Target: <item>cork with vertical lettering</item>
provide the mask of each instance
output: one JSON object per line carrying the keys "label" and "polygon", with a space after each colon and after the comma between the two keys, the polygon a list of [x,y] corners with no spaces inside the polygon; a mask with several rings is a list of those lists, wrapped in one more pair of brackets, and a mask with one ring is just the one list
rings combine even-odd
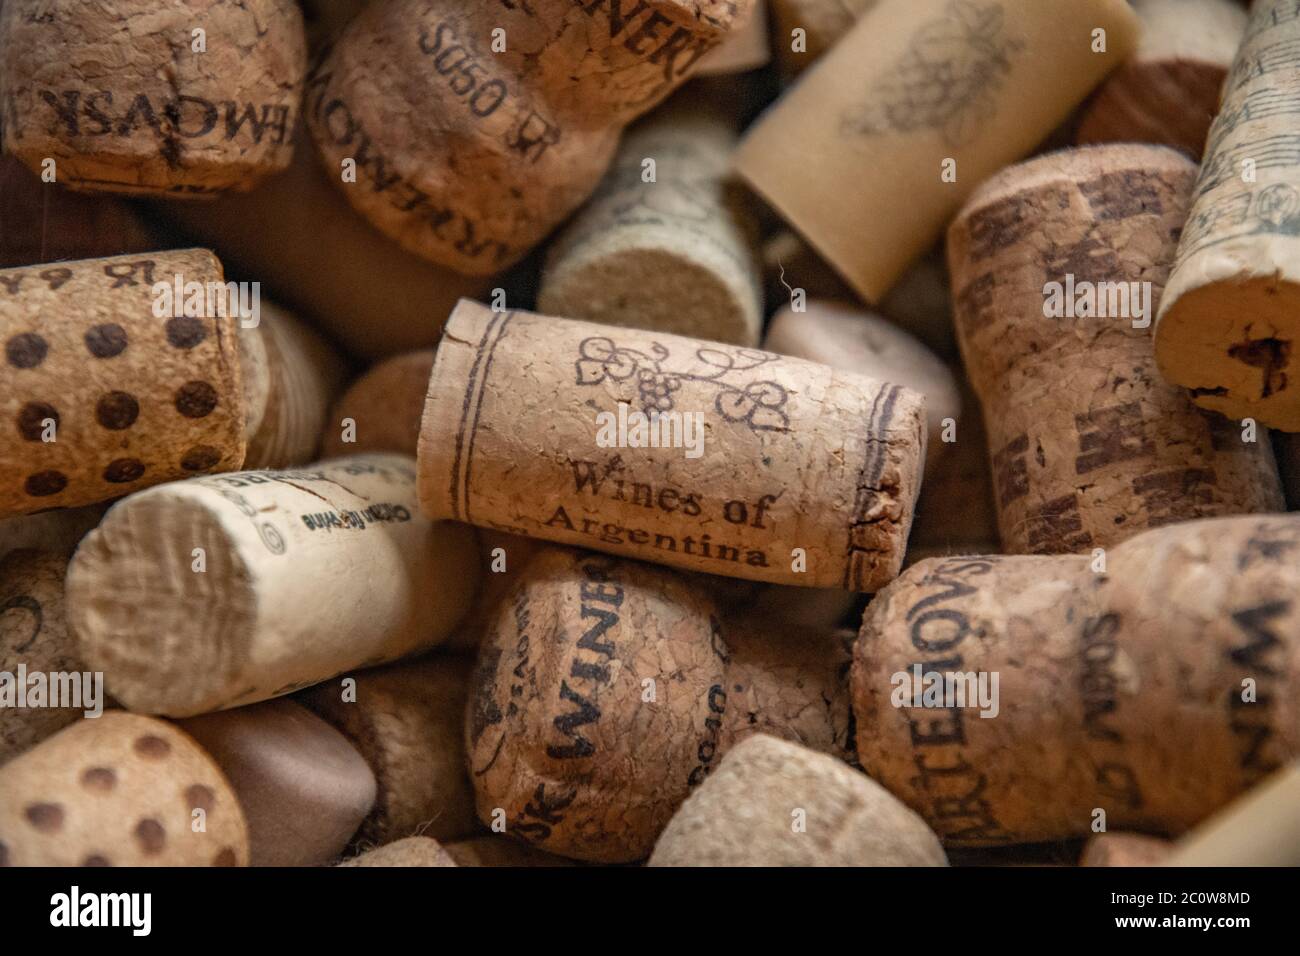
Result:
{"label": "cork with vertical lettering", "polygon": [[1090,835],[1102,824],[1108,829],[1177,836],[1300,755],[1300,515],[1251,515],[1193,521],[1152,529],[1109,550],[1104,567],[1087,555],[964,557],[926,560],[911,568],[869,605],[856,647],[852,678],[859,758],[866,772],[920,813],[949,845],[1021,843]]}
{"label": "cork with vertical lettering", "polygon": [[1057,152],[1008,168],[978,190],[949,229],[948,246],[958,333],[970,380],[983,405],[1003,549],[1008,553],[1061,553],[1105,548],[1147,528],[1192,518],[1283,509],[1279,479],[1267,434],[1197,409],[1182,390],[1161,380],[1151,342],[1151,326],[1187,210],[1196,166],[1180,154],[1159,146],[1116,144]]}
{"label": "cork with vertical lettering", "polygon": [[0,429],[0,516],[104,501],[165,481],[241,467],[245,456],[245,409],[234,318],[183,308],[180,297],[159,298],[153,286],[223,283],[222,266],[209,251],[194,249],[40,265],[0,271]]}
{"label": "cork with vertical lettering", "polygon": [[5,149],[37,173],[53,172],[58,183],[78,190],[160,195],[178,198],[209,196],[226,189],[246,189],[288,165],[306,67],[306,49],[301,12],[294,0],[137,0],[129,6],[85,3],[80,0],[8,0],[0,14],[0,88],[4,88]]}

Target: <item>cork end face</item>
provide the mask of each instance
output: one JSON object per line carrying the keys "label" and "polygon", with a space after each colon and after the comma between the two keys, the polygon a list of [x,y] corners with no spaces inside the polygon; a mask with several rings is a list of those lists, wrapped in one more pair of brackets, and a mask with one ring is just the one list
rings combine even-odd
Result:
{"label": "cork end face", "polygon": [[1289,432],[1300,431],[1300,283],[1283,280],[1279,275],[1249,277],[1244,281],[1214,282],[1184,292],[1160,315],[1154,336],[1158,368],[1167,381],[1185,387],[1196,404],[1235,420],[1254,418],[1259,424]]}
{"label": "cork end face", "polygon": [[69,568],[67,583],[68,621],[89,668],[104,672],[107,690],[129,710],[178,717],[216,710],[229,696],[229,688],[246,668],[257,611],[249,572],[238,555],[238,546],[211,511],[164,487],[128,498],[110,510],[100,525],[82,541]]}

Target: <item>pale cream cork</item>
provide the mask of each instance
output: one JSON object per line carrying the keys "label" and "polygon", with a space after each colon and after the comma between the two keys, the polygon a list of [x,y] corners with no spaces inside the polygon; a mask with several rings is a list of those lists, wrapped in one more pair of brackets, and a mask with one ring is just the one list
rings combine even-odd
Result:
{"label": "pale cream cork", "polygon": [[237,469],[245,458],[245,413],[236,336],[237,318],[183,314],[181,307],[157,314],[156,284],[224,282],[220,262],[207,250],[191,249],[0,270],[0,418],[6,435],[0,446],[0,516],[101,502],[154,484],[205,472]]}
{"label": "pale cream cork", "polygon": [[1075,139],[1082,144],[1125,141],[1161,144],[1182,150],[1199,162],[1211,123],[1218,112],[1224,82],[1246,28],[1247,14],[1235,0],[1133,0],[1134,9],[1142,25],[1141,38],[1134,55],[1110,76],[1081,113]]}
{"label": "pale cream cork", "polygon": [[193,740],[168,722],[115,710],[68,727],[0,768],[0,866],[244,866],[249,862],[248,830],[238,799],[215,763]]}
{"label": "pale cream cork", "polygon": [[[803,586],[873,591],[898,573],[925,452],[924,398],[898,385],[876,382],[801,360],[665,334],[609,327],[516,311],[499,313],[464,300],[449,321],[430,381],[419,446],[421,505],[426,514],[721,575]],[[690,447],[602,447],[597,440],[619,441],[612,424],[620,415],[647,411],[685,413],[679,423],[703,424],[703,444]]]}
{"label": "pale cream cork", "polygon": [[[308,78],[303,111],[325,165],[354,206],[381,231],[423,258],[475,276],[490,274],[515,263],[586,198],[613,156],[621,127],[662,100],[729,31],[753,0],[648,0],[629,9],[620,2],[575,4],[570,0],[530,0],[529,4],[463,4],[441,0],[381,0],[370,4],[344,31]],[[356,182],[343,182],[342,163],[355,160]]]}
{"label": "pale cream cork", "polygon": [[[105,707],[102,678],[98,684],[99,699],[93,703],[83,695],[95,693],[93,674],[84,666],[67,625],[64,602],[64,578],[68,561],[68,554],[24,549],[0,558],[0,674],[6,675],[4,718],[0,723],[0,765],[96,709]],[[51,700],[51,691],[63,694],[75,684],[74,699]]]}
{"label": "pale cream cork", "polygon": [[[1261,430],[1251,442],[1240,424],[1199,411],[1182,390],[1162,382],[1155,366],[1150,325],[1185,217],[1196,166],[1180,154],[1159,146],[1114,144],[1057,152],[1009,168],[980,187],[953,223],[948,242],[959,337],[970,381],[983,403],[1003,548],[1008,553],[1060,553],[1105,548],[1147,528],[1189,518],[1282,510],[1280,484],[1270,444]],[[1092,290],[1098,315],[1070,315]]]}
{"label": "pale cream cork", "polygon": [[[322,454],[326,456],[383,451],[396,452],[416,456],[421,420],[435,353],[432,349],[395,355],[374,365],[349,385],[325,419],[321,438]],[[344,440],[345,436],[353,438],[351,442]]]}
{"label": "pale cream cork", "polygon": [[[1300,754],[1300,710],[1294,690],[1300,677],[1300,516],[1272,515],[1206,519],[1151,530],[1108,551],[1103,572],[1090,556],[1006,556],[933,559],[919,563],[874,599],[863,620],[852,673],[858,756],[866,772],[927,819],[948,845],[1028,843],[1092,834],[1094,826],[1170,835],[1181,834]],[[983,700],[916,701],[910,679],[915,665],[925,673],[964,674],[986,682]]]}
{"label": "pale cream cork", "polygon": [[[1124,0],[1082,0],[1046,3],[1039,0],[882,0],[746,134],[734,162],[738,173],[819,251],[867,302],[878,302],[912,262],[932,246],[947,222],[980,182],[1011,162],[1029,153],[1137,43],[1138,21]],[[1105,52],[1094,52],[1093,30],[1105,30]],[[955,161],[955,181],[944,181],[945,160]]]}
{"label": "pale cream cork", "polygon": [[345,362],[322,337],[289,313],[268,302],[261,302],[256,326],[238,329],[246,414],[247,451],[244,465],[245,469],[275,469],[306,464],[317,459],[316,454],[331,404],[342,388],[346,371]]}
{"label": "pale cream cork", "polygon": [[434,265],[400,248],[361,217],[329,179],[339,173],[324,170],[309,142],[301,142],[288,169],[246,193],[227,192],[206,203],[157,203],[154,210],[218,253],[234,272],[260,280],[276,299],[312,320],[355,356],[372,359],[436,344],[444,319],[461,296],[486,296],[491,286],[489,279],[464,277]]}
{"label": "pale cream cork", "polygon": [[446,841],[466,837],[477,830],[473,791],[466,770],[464,725],[471,659],[438,655],[354,675],[355,691],[345,696],[338,679],[322,684],[303,695],[301,701],[352,740],[378,779],[378,799],[355,836],[358,844],[382,844],[415,834]]}
{"label": "pale cream cork", "polygon": [[757,0],[749,9],[748,15],[740,14],[728,37],[720,45],[703,56],[694,74],[701,77],[726,76],[758,69],[768,64],[772,58],[769,36],[769,23],[767,7],[767,0]]}
{"label": "pale cream cork", "polygon": [[648,866],[791,866],[947,866],[947,859],[937,837],[920,817],[871,779],[832,757],[759,733],[724,756],[715,772],[690,795],[659,836]]}
{"label": "pale cream cork", "polygon": [[236,4],[213,0],[138,0],[129,8],[80,0],[9,0],[0,14],[0,85],[6,93],[5,150],[39,173],[45,160],[55,160],[57,182],[82,190],[199,198],[226,189],[247,189],[288,164],[306,68],[306,50],[301,14],[293,0],[249,0]]}
{"label": "pale cream cork", "polygon": [[1222,109],[1212,126],[1191,209],[1157,319],[1154,347],[1161,374],[1170,383],[1186,387],[1199,405],[1237,419],[1249,417],[1268,427],[1300,432],[1300,313],[1300,115],[1292,106],[1300,91],[1300,23],[1291,0],[1259,0],[1252,8],[1246,34],[1224,88]]}
{"label": "pale cream cork", "polygon": [[[877,5],[881,0],[770,0],[773,20],[773,44],[782,70],[789,75],[797,74],[811,65],[849,32],[857,19]],[[802,36],[796,36],[795,30],[802,30]]]}
{"label": "pale cream cork", "polygon": [[755,347],[762,335],[763,299],[756,226],[727,174],[737,139],[729,121],[696,98],[670,104],[628,132],[603,181],[590,200],[551,245],[537,298],[538,311],[624,327],[654,330]]}
{"label": "pale cream cork", "polygon": [[[657,835],[690,789],[703,780],[726,748],[756,731],[775,734],[843,757],[849,742],[849,715],[844,701],[842,651],[833,639],[775,642],[724,625],[713,600],[697,581],[668,570],[591,553],[551,548],[532,559],[483,640],[473,681],[466,731],[470,773],[476,791],[479,819],[508,836],[567,857],[596,862],[629,862],[647,857]],[[735,650],[727,643],[733,629]]]}
{"label": "pale cream cork", "polygon": [[1224,867],[1239,866],[1300,867],[1300,763],[1293,763],[1279,770],[1257,787],[1216,814],[1178,842],[1163,862],[1169,866]]}
{"label": "pale cream cork", "polygon": [[69,569],[67,587],[68,618],[86,663],[105,674],[107,689],[130,710],[186,717],[277,697],[358,668],[378,665],[440,644],[468,611],[477,583],[477,548],[468,529],[427,521],[416,508],[414,462],[401,455],[374,455],[337,459],[297,471],[237,473],[163,485],[119,501],[80,546]]}
{"label": "pale cream cork", "polygon": [[339,863],[340,867],[453,867],[458,865],[444,847],[432,838],[417,836],[402,839],[381,846]]}
{"label": "pale cream cork", "polygon": [[539,850],[533,847],[499,836],[484,836],[450,843],[443,848],[459,867],[568,867],[577,865],[575,861]]}
{"label": "pale cream cork", "polygon": [[376,795],[376,779],[362,755],[334,728],[291,700],[277,700],[182,720],[178,725],[199,743],[220,767],[240,802],[248,826],[251,866],[307,866],[330,862],[341,854],[371,809]]}
{"label": "pale cream cork", "polygon": [[1169,855],[1171,843],[1164,839],[1141,834],[1121,832],[1105,832],[1092,837],[1085,847],[1079,861],[1079,866],[1092,867],[1145,867],[1158,865]]}
{"label": "pale cream cork", "polygon": [[763,341],[763,349],[812,361],[875,380],[896,382],[924,396],[927,418],[927,444],[926,473],[930,473],[951,444],[942,440],[946,429],[956,430],[961,420],[962,406],[957,384],[949,367],[923,344],[898,325],[851,303],[808,299],[801,312],[786,304],[773,315]]}

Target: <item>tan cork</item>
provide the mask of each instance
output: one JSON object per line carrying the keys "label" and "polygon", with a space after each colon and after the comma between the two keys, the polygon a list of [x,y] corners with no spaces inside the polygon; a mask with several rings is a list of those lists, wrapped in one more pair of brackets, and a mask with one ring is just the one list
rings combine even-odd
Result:
{"label": "tan cork", "polygon": [[740,14],[725,40],[716,48],[704,55],[695,70],[695,75],[701,77],[729,76],[758,69],[767,65],[772,58],[769,36],[769,24],[766,0],[759,0],[748,8],[748,14]]}
{"label": "tan cork", "polygon": [[925,396],[927,419],[927,475],[953,443],[942,440],[947,421],[955,434],[961,419],[962,406],[957,384],[949,367],[917,339],[895,323],[849,303],[813,299],[804,302],[802,312],[786,304],[774,314],[762,343],[765,350],[813,361],[867,378],[898,383]]}
{"label": "tan cork", "polygon": [[83,259],[137,253],[164,245],[156,231],[130,203],[109,196],[92,196],[73,192],[57,184],[43,182],[14,157],[0,155],[0,269],[68,259]]}
{"label": "tan cork", "polygon": [[1168,856],[1171,844],[1167,840],[1141,834],[1121,832],[1098,834],[1089,840],[1079,860],[1079,865],[1087,867],[1146,867],[1158,865]]}
{"label": "tan cork", "polygon": [[[880,0],[770,0],[773,23],[773,43],[782,71],[793,76],[812,65],[827,51],[849,32],[857,19],[877,5]],[[802,37],[796,38],[795,30],[803,30]]]}
{"label": "tan cork", "polygon": [[671,571],[592,553],[553,548],[536,556],[499,612],[479,651],[466,729],[470,772],[476,791],[479,817],[486,825],[504,824],[504,835],[568,857],[597,862],[629,862],[647,857],[658,834],[687,793],[704,778],[726,747],[757,729],[842,755],[847,744],[848,713],[835,689],[843,678],[834,641],[813,642],[787,658],[773,645],[738,634],[733,655],[713,601],[698,584]]}
{"label": "tan cork", "polygon": [[265,468],[278,469],[314,462],[330,405],[342,388],[346,370],[343,360],[326,341],[293,315],[269,303],[261,301],[257,326],[238,329],[246,413],[247,451],[244,466],[248,470]]}
{"label": "tan cork", "polygon": [[[322,454],[328,457],[346,454],[385,451],[416,456],[421,420],[435,353],[432,349],[395,355],[376,364],[349,385],[325,419],[321,440]],[[352,438],[352,442],[344,441],[345,435]]]}
{"label": "tan cork", "polygon": [[280,696],[352,670],[388,662],[441,643],[469,609],[477,582],[477,550],[469,530],[426,520],[416,508],[414,462],[404,456],[377,455],[338,459],[297,471],[237,473],[158,486],[118,502],[79,547],[68,573],[68,618],[87,664],[104,672],[108,690],[130,710],[187,717]]}
{"label": "tan cork", "polygon": [[[1195,166],[1180,154],[1159,146],[1116,144],[1053,153],[1007,169],[977,190],[950,228],[948,246],[958,330],[967,371],[984,408],[1003,548],[1008,553],[1075,552],[1107,547],[1147,528],[1190,518],[1281,509],[1280,485],[1269,442],[1262,434],[1249,442],[1241,425],[1197,410],[1182,390],[1163,382],[1155,366],[1149,327],[1186,212]],[[1095,291],[1096,314],[1088,314],[1088,291]]]}
{"label": "tan cork", "polygon": [[[812,587],[873,591],[898,573],[924,459],[924,399],[901,386],[869,380],[804,361],[692,339],[517,312],[498,313],[466,300],[456,308],[438,351],[423,419],[419,448],[421,505],[426,514],[722,575]],[[704,440],[693,459],[689,447],[602,447],[597,440],[618,441],[613,424],[619,415],[646,411],[686,413],[679,423],[702,423]]]}
{"label": "tan cork", "polygon": [[158,483],[202,473],[238,469],[245,459],[244,410],[236,333],[238,318],[185,314],[181,301],[163,317],[155,314],[155,284],[224,282],[220,263],[207,250],[191,249],[0,270],[0,422],[6,433],[0,448],[0,516],[104,501]]}
{"label": "tan cork", "polygon": [[[1091,835],[1094,826],[1172,836],[1183,832],[1300,754],[1300,710],[1294,690],[1300,675],[1300,516],[1272,515],[1206,519],[1153,529],[1108,551],[1104,572],[1090,556],[1007,556],[930,559],[911,568],[869,605],[856,646],[852,678],[859,758],[866,772],[923,815],[948,844],[1021,843]],[[924,686],[934,686],[925,673],[983,675],[987,692],[997,674],[996,716],[983,717],[990,698],[917,701],[907,680],[919,665]]]}
{"label": "tan cork", "polygon": [[539,850],[500,836],[484,836],[448,844],[443,848],[459,867],[567,867],[577,865],[575,861]]}
{"label": "tan cork", "polygon": [[457,864],[442,845],[432,838],[417,836],[406,838],[381,846],[340,863],[341,867],[453,867]]}
{"label": "tan cork", "polygon": [[1199,162],[1212,121],[1219,110],[1221,91],[1246,27],[1247,14],[1234,0],[1133,0],[1134,9],[1143,27],[1137,51],[1106,80],[1081,114],[1075,140],[1082,144],[1125,141],[1161,144],[1178,149]]}
{"label": "tan cork", "polygon": [[[1138,22],[1124,0],[1079,0],[1069,3],[1045,3],[1040,0],[953,0],[918,3],[913,0],[882,0],[747,132],[734,162],[739,174],[817,249],[867,302],[878,302],[908,267],[935,243],[947,222],[980,182],[1030,152],[1136,44]],[[1093,52],[1093,30],[1106,30],[1106,52]],[[945,160],[955,160],[955,181],[945,181]]]}
{"label": "tan cork", "polygon": [[[531,0],[526,4],[464,4],[442,0],[383,0],[367,5],[308,77],[304,108],[308,126],[329,172],[354,206],[380,230],[417,255],[467,274],[488,275],[516,262],[586,198],[613,156],[621,127],[656,104],[685,79],[702,55],[722,41],[753,0],[647,0],[630,9],[620,0]],[[343,182],[342,163],[355,160],[356,182]]]}
{"label": "tan cork", "polygon": [[726,754],[713,774],[690,795],[662,832],[649,861],[649,866],[795,866],[947,866],[947,859],[937,837],[917,815],[871,779],[835,758],[759,733]]}
{"label": "tan cork", "polygon": [[1300,763],[1292,762],[1288,767],[1279,770],[1254,789],[1216,814],[1175,844],[1164,864],[1170,866],[1222,867],[1250,866],[1261,867],[1300,867]]}
{"label": "tan cork", "polygon": [[360,753],[335,729],[291,700],[277,700],[182,720],[178,725],[199,743],[217,763],[238,798],[248,825],[251,866],[307,866],[331,862],[340,856],[375,802],[376,779]]}
{"label": "tan cork", "polygon": [[245,0],[237,5],[216,0],[138,0],[129,8],[70,0],[9,0],[0,14],[0,88],[5,89],[5,150],[39,173],[46,158],[55,160],[57,181],[80,190],[163,195],[179,198],[206,196],[225,189],[247,189],[288,164],[306,67],[306,48],[300,11],[292,0]]}
{"label": "tan cork", "polygon": [[537,298],[538,311],[611,325],[673,333],[746,346],[756,346],[761,336],[763,305],[756,227],[738,190],[726,177],[737,139],[729,121],[694,98],[660,109],[626,135],[609,171],[592,198],[551,245]]}
{"label": "tan cork", "polygon": [[378,780],[378,798],[355,836],[359,845],[383,844],[416,834],[449,841],[473,834],[477,829],[473,792],[465,768],[464,726],[470,659],[437,655],[354,675],[355,691],[345,697],[338,679],[323,684],[302,695],[301,701],[344,734],[359,750]]}
{"label": "tan cork", "polygon": [[[0,724],[0,765],[96,709],[84,695],[95,691],[82,682],[72,701],[52,700],[52,692],[63,693],[63,687],[73,687],[62,679],[65,675],[77,681],[89,675],[67,626],[64,602],[64,580],[68,556],[48,551],[18,550],[0,559],[0,673],[8,688],[0,684],[0,698],[5,698],[4,717]],[[100,708],[105,705],[102,680],[98,686]]]}
{"label": "tan cork", "polygon": [[1300,114],[1292,107],[1300,91],[1300,16],[1291,0],[1257,0],[1245,36],[1224,88],[1223,105],[1211,129],[1187,222],[1157,319],[1154,348],[1161,373],[1167,381],[1190,389],[1197,404],[1237,419],[1249,417],[1266,426],[1292,432],[1300,430],[1300,307]]}
{"label": "tan cork", "polygon": [[465,650],[472,653],[480,645],[483,635],[491,625],[499,606],[513,588],[533,555],[549,545],[542,541],[483,528],[476,529],[481,552],[482,580],[481,588],[467,617],[448,639],[445,647],[449,650]]}
{"label": "tan cork", "polygon": [[248,830],[237,798],[215,763],[191,738],[166,721],[114,710],[99,718],[78,721],[0,768],[0,866],[244,866],[249,862]]}

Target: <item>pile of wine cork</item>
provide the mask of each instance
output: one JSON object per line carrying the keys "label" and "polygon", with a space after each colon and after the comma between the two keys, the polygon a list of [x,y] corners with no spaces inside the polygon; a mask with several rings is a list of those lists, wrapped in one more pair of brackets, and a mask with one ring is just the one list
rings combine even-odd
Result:
{"label": "pile of wine cork", "polygon": [[374,881],[373,867],[920,867],[1052,863],[1096,867],[1295,865],[1300,854],[1300,82],[1300,9],[1295,0],[423,0],[137,0],[2,0],[0,31],[0,866],[312,866],[327,880]]}

